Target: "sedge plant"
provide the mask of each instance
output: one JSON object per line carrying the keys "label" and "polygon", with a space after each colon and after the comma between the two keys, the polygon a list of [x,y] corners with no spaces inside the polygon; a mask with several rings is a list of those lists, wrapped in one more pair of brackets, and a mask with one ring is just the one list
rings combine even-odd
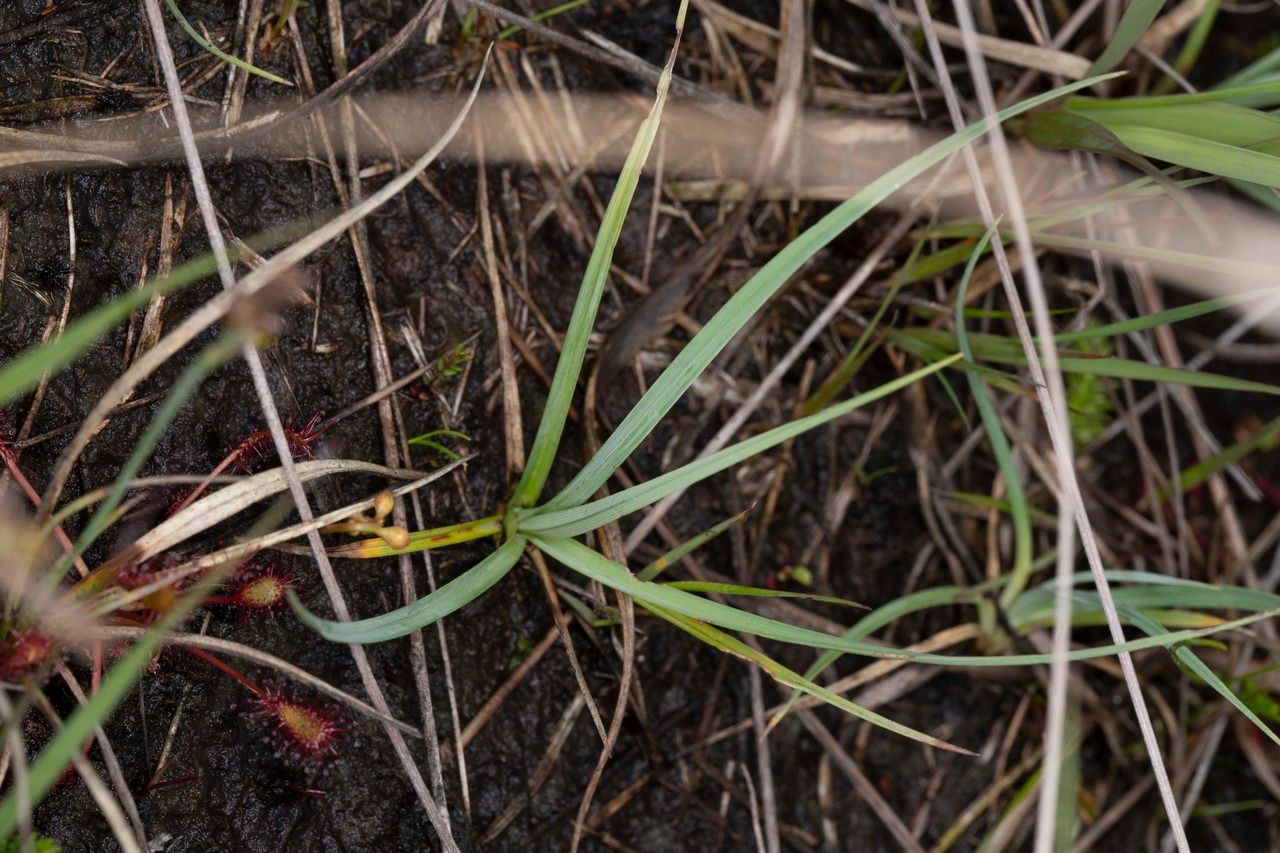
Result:
{"label": "sedge plant", "polygon": [[[926,365],[878,387],[833,404],[607,497],[592,499],[727,344],[814,254],[883,200],[985,133],[987,122],[976,122],[884,174],[803,232],[746,282],[686,345],[594,455],[560,491],[544,501],[543,492],[556,459],[621,228],[657,132],[670,81],[675,49],[661,74],[654,105],[638,131],[607,208],[576,301],[548,397],[525,467],[505,506],[485,518],[412,533],[409,549],[393,549],[375,540],[342,548],[342,557],[375,557],[483,538],[497,539],[494,551],[458,577],[411,604],[378,616],[352,621],[330,621],[308,611],[295,597],[290,603],[304,623],[331,642],[363,644],[391,641],[432,623],[475,601],[510,572],[527,549],[535,549],[583,576],[631,598],[645,609],[709,644],[757,663],[778,681],[893,732],[942,748],[959,749],[859,706],[787,668],[727,632],[734,631],[825,651],[946,665],[993,666],[1048,662],[1048,655],[947,655],[914,653],[867,643],[862,635],[831,637],[699,596],[694,590],[640,576],[577,539],[801,434],[962,362],[964,353],[923,352]],[[1237,623],[1217,623],[1181,631],[1164,632],[1125,644],[1075,651],[1073,660],[1165,644]],[[996,119],[1003,122],[1104,79],[1096,77],[1049,92],[1002,110]],[[1029,552],[1020,547],[1019,567],[1005,603],[1016,601],[1030,571]],[[773,591],[734,587],[733,593],[767,595]],[[676,28],[682,26],[685,4],[681,5]]]}

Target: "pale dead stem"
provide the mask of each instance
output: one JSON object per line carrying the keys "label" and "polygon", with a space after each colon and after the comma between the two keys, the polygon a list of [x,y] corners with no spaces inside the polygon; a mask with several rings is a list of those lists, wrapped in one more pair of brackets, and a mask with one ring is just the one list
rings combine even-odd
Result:
{"label": "pale dead stem", "polygon": [[[120,807],[94,769],[79,751],[73,751],[71,760],[82,780],[124,853],[140,853],[146,846],[140,846],[131,831],[129,823]],[[60,731],[63,723],[43,692],[33,687],[31,691],[33,699],[49,720],[55,732]],[[20,833],[21,850],[33,850],[29,824]],[[0,713],[10,717],[14,711],[7,698],[0,690]]]}
{"label": "pale dead stem", "polygon": [[[451,831],[438,739],[435,726],[434,707],[427,670],[425,645],[421,629],[410,632],[410,662],[418,695],[432,786],[446,831]],[[361,219],[348,231],[366,298],[368,333],[376,391],[392,385],[392,370],[374,284],[365,222]],[[339,116],[348,176],[349,202],[358,204],[363,197],[355,135],[353,105],[350,97],[343,97],[339,103]],[[405,437],[401,414],[390,395],[379,397],[377,404],[384,455],[388,466],[395,467],[401,464],[400,443]],[[349,74],[341,4],[336,0],[327,2],[330,40],[335,76],[341,78]],[[418,597],[411,558],[408,554],[400,554],[397,560],[400,575],[402,596],[405,605],[413,603]],[[403,501],[397,500],[393,506],[393,524],[407,529],[407,517]],[[323,124],[323,118],[317,117],[317,124]]]}
{"label": "pale dead stem", "polygon": [[[634,673],[635,641],[635,616],[634,603],[630,596],[617,594],[622,642],[622,671],[617,688],[618,692],[608,730],[604,735],[604,744],[588,782],[575,817],[571,851],[577,850],[587,826],[590,807],[608,761],[616,744],[630,695]],[[601,444],[597,427],[596,393],[598,372],[593,369],[589,375],[583,406],[586,437],[586,454],[588,458],[598,451]],[[597,531],[598,541],[602,553],[610,559],[626,564],[626,556],[618,523],[614,521]],[[608,494],[607,484],[598,489],[597,498]],[[677,33],[677,42],[671,53],[673,59],[680,40]]]}
{"label": "pale dead stem", "polygon": [[[230,266],[185,106],[181,85],[168,41],[158,0],[146,0],[146,10],[182,140],[193,185],[211,245],[218,260],[220,278],[226,293],[235,293],[236,285]],[[306,493],[297,477],[291,452],[258,352],[249,344],[245,345],[244,355],[282,466],[287,477],[295,506],[304,524],[314,517]],[[446,819],[429,792],[403,737],[392,725],[385,726],[394,749],[445,849],[456,850]],[[338,619],[349,620],[348,608],[317,530],[307,532],[314,558]],[[352,653],[366,691],[378,711],[389,716],[390,710],[362,646],[352,646]]]}
{"label": "pale dead stem", "polygon": [[[102,759],[117,796],[128,818],[138,844],[145,849],[148,845],[146,832],[134,798],[112,747],[102,726],[94,725],[93,736],[97,741]],[[56,665],[56,671],[70,690],[80,706],[87,705],[88,698],[75,676],[62,661]]]}
{"label": "pale dead stem", "polygon": [[[1076,522],[1113,641],[1123,643],[1125,638],[1103,569],[1098,547],[1083,502],[1066,425],[1065,399],[1045,294],[1002,127],[993,121],[988,133],[996,172],[1018,249],[1041,350],[1037,353],[1012,273],[1008,272],[1000,239],[991,244],[1002,274],[1002,279],[1056,459],[1058,476],[1065,500],[1059,502],[1058,551],[1055,600],[1054,649],[1049,691],[1049,716],[1045,734],[1045,763],[1039,797],[1036,850],[1051,850],[1055,834],[1059,779],[1063,753],[1069,665],[1065,658],[1070,638],[1071,592],[1070,576],[1074,565]],[[1167,772],[1130,654],[1121,653],[1119,661],[1157,783],[1180,849],[1186,851],[1187,845]],[[967,0],[955,0],[955,8],[982,115],[989,120],[997,110]],[[925,27],[926,38],[944,88],[953,123],[959,128],[963,122],[926,4],[916,0],[916,8]],[[996,221],[971,147],[965,147],[964,154],[985,225],[990,228]]]}
{"label": "pale dead stem", "polygon": [[[166,644],[204,649],[218,652],[243,659],[272,669],[293,680],[339,701],[371,718],[390,725],[411,736],[421,738],[421,733],[411,726],[381,712],[369,704],[289,662],[250,646],[221,638],[201,634],[173,633],[166,638]],[[105,640],[135,639],[144,635],[148,629],[128,626],[104,626],[94,630],[95,635]]]}

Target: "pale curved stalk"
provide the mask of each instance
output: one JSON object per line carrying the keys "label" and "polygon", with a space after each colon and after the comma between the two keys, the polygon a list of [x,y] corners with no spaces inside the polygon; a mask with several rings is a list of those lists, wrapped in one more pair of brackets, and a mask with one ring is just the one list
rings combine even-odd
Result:
{"label": "pale curved stalk", "polygon": [[[369,717],[394,726],[406,735],[421,739],[423,734],[416,728],[380,711],[357,697],[345,692],[311,673],[275,656],[250,646],[221,638],[202,634],[174,633],[167,636],[164,641],[166,645],[178,645],[219,652],[270,668],[291,679],[347,705]],[[94,634],[104,639],[135,639],[144,635],[147,629],[129,626],[105,626],[94,630]]]}

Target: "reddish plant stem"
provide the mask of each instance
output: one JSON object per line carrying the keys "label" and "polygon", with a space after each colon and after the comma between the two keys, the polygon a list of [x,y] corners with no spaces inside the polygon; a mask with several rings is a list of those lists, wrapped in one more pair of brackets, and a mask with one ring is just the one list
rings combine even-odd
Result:
{"label": "reddish plant stem", "polygon": [[213,655],[199,649],[185,646],[177,646],[185,652],[198,658],[213,666],[243,686],[256,696],[260,696],[263,692],[262,688],[255,684],[237,670]]}
{"label": "reddish plant stem", "polygon": [[[34,506],[38,508],[41,502],[41,496],[34,488],[18,465],[14,453],[7,448],[0,450],[0,454],[8,471]],[[60,524],[54,527],[54,534],[64,551],[69,553],[73,551],[75,546]],[[88,574],[89,570],[82,558],[76,557],[75,564],[82,577]]]}

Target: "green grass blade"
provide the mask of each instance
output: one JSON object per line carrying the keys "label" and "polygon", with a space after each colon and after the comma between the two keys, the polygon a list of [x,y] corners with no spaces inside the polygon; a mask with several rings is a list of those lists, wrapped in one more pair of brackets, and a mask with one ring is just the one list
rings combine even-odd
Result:
{"label": "green grass blade", "polygon": [[800,418],[740,442],[635,486],[583,505],[557,510],[538,509],[519,518],[518,529],[524,533],[556,538],[580,535],[665,498],[733,465],[905,387],[956,362],[959,358],[958,354],[911,373],[810,416]]}
{"label": "green grass blade", "polygon": [[637,573],[637,578],[642,581],[651,581],[668,568],[678,562],[690,553],[717,537],[746,518],[751,511],[752,506],[728,518],[687,540],[664,554]]}
{"label": "green grass blade", "polygon": [[[947,586],[922,590],[899,597],[873,610],[844,632],[841,636],[853,640],[862,640],[884,627],[912,613],[928,609],[965,603],[974,604],[980,601],[984,590],[993,587],[993,582],[978,588]],[[814,679],[841,658],[844,653],[836,651],[824,651],[804,673],[805,678]],[[789,713],[798,697],[798,693],[791,696],[785,706],[776,713],[771,724]]]}
{"label": "green grass blade", "polygon": [[[1259,728],[1275,745],[1280,746],[1280,738],[1242,701],[1240,697],[1223,682],[1212,669],[1197,657],[1191,649],[1184,645],[1171,650],[1176,659],[1225,699]],[[1165,632],[1165,628],[1154,619],[1130,607],[1119,608],[1121,613],[1132,624],[1150,635],[1157,635]]]}
{"label": "green grass blade", "polygon": [[1280,440],[1280,416],[1266,423],[1254,436],[1235,443],[1221,451],[1183,470],[1179,475],[1180,488],[1184,491],[1197,487],[1218,472],[1248,456],[1259,449],[1275,446]]}
{"label": "green grass blade", "polygon": [[1140,126],[1123,125],[1112,128],[1112,132],[1134,151],[1147,157],[1195,169],[1212,174],[1276,188],[1280,186],[1280,158],[1268,152],[1235,146],[1186,134]]}
{"label": "green grass blade", "polygon": [[1215,87],[1215,89],[1228,89],[1253,84],[1280,69],[1280,46],[1272,50],[1240,71],[1224,80]]}
{"label": "green grass blade", "polygon": [[[28,769],[28,784],[31,801],[37,804],[59,780],[75,754],[84,748],[94,731],[130,693],[134,684],[153,659],[165,638],[223,579],[223,572],[214,571],[202,579],[185,595],[112,666],[88,701],[73,712],[62,729],[48,744]],[[11,792],[0,804],[0,840],[7,840],[15,831],[18,818],[17,796]]]}
{"label": "green grass blade", "polygon": [[850,600],[833,596],[802,592],[772,589],[726,583],[690,580],[666,582],[667,586],[687,592],[709,594],[734,595],[756,597],[798,599],[849,607],[861,608],[865,609],[865,606]]}
{"label": "green grass blade", "polygon": [[[1007,607],[1025,588],[1031,572],[1033,543],[1029,507],[1017,467],[1014,462],[1012,450],[997,413],[989,398],[986,386],[977,370],[965,369],[965,375],[999,469],[1005,481],[1015,539],[1015,551],[1009,579],[1000,596],[1001,605]],[[965,299],[972,275],[979,260],[996,231],[997,225],[993,225],[974,248],[957,289],[956,304],[956,334],[959,347],[967,362],[974,362],[964,318]]]}
{"label": "green grass blade", "polygon": [[1087,75],[1098,74],[1109,70],[1119,63],[1138,41],[1142,34],[1155,18],[1164,4],[1164,0],[1131,0],[1117,27],[1113,36],[1102,53],[1088,69]]}
{"label": "green grass blade", "polygon": [[[555,510],[585,503],[639,445],[729,341],[805,262],[876,205],[986,132],[990,124],[984,119],[950,136],[885,173],[811,226],[771,259],[726,302],[670,364],[582,470],[546,505]],[[1004,109],[994,117],[998,123],[1106,78],[1097,77],[1070,84]]]}
{"label": "green grass blade", "polygon": [[1054,338],[1058,344],[1068,344],[1080,341],[1118,336],[1183,321],[1280,293],[1280,287],[1259,289],[1226,297],[1207,300],[1135,317],[1128,320],[1086,328],[1073,332],[1056,334]]}
{"label": "green grass blade", "polygon": [[1110,110],[1121,111],[1136,107],[1172,107],[1215,102],[1229,103],[1255,109],[1267,107],[1280,102],[1280,80],[1266,80],[1211,89],[1201,92],[1105,99],[1071,98],[1065,104],[1066,108],[1074,110],[1081,106],[1091,110]]}
{"label": "green grass blade", "polygon": [[1275,395],[1280,395],[1280,387],[1263,383],[1236,379],[1232,377],[1113,357],[1093,358],[1064,357],[1060,361],[1061,369],[1065,372],[1106,377],[1178,384],[1201,388]]}
{"label": "green grass blade", "polygon": [[917,241],[904,265],[891,281],[890,287],[863,331],[835,369],[804,404],[800,412],[802,416],[815,413],[830,403],[843,389],[849,385],[876,348],[868,345],[901,288],[907,283],[909,270],[915,269],[925,242],[923,238]]}
{"label": "green grass blade", "polygon": [[[572,569],[617,591],[631,596],[645,607],[655,606],[724,628],[800,646],[850,653],[873,658],[907,660],[917,663],[945,666],[1005,667],[1047,664],[1053,660],[1054,654],[994,655],[986,656],[921,653],[834,636],[795,626],[692,595],[669,586],[639,581],[626,568],[572,539],[549,539],[533,536],[529,540],[542,551]],[[1074,650],[1066,658],[1072,661],[1087,660],[1187,641],[1234,629],[1272,616],[1276,611],[1267,611],[1204,629],[1175,631],[1127,642]]]}
{"label": "green grass blade", "polygon": [[602,297],[616,245],[641,174],[656,138],[671,79],[689,0],[682,0],[676,19],[676,38],[658,82],[655,100],[649,114],[641,125],[622,168],[602,221],[573,310],[542,417],[528,456],[527,466],[512,496],[512,506],[532,506],[540,495],[555,459]]}
{"label": "green grass blade", "polygon": [[306,609],[291,591],[289,595],[290,606],[305,625],[326,639],[336,642],[352,644],[366,644],[396,639],[428,625],[454,612],[480,596],[507,574],[516,563],[524,550],[525,539],[517,536],[509,540],[479,563],[458,577],[411,604],[379,616],[348,622],[326,620],[316,616]]}
{"label": "green grass blade", "polygon": [[242,332],[231,328],[223,337],[203,350],[191,365],[180,375],[144,433],[138,440],[127,461],[117,474],[115,484],[77,538],[71,551],[63,553],[51,569],[49,575],[51,582],[61,581],[75,558],[82,555],[111,523],[116,509],[129,489],[130,485],[185,402],[205,378],[236,354],[247,336]]}
{"label": "green grass blade", "polygon": [[895,734],[935,747],[968,755],[973,753],[886,718],[816,684],[734,637],[700,621],[659,608],[652,608],[656,615],[721,651],[732,654],[758,666],[777,681],[796,690],[816,697],[834,707]]}
{"label": "green grass blade", "polygon": [[[542,22],[563,13],[580,7],[587,4],[590,0],[569,0],[550,8],[533,14],[530,19],[536,22]],[[494,40],[502,42],[521,32],[522,26],[512,25],[505,28],[498,33]]]}
{"label": "green grass blade", "polygon": [[[1083,357],[1065,352],[1060,355],[1061,369],[1068,373],[1184,385],[1201,388],[1273,395],[1280,395],[1280,386],[1238,379],[1227,376],[1114,357]],[[890,332],[891,339],[905,348],[926,357],[938,357],[958,351],[958,344],[953,335],[942,330],[927,328],[914,328]],[[996,335],[970,335],[970,342],[977,358],[1002,364],[1025,365],[1025,358],[1018,349],[1015,339]]]}
{"label": "green grass blade", "polygon": [[[56,372],[92,347],[107,331],[128,318],[131,313],[145,305],[157,294],[169,294],[216,271],[216,259],[210,253],[177,267],[169,275],[127,292],[108,303],[93,309],[67,326],[61,335],[45,344],[25,350],[0,369],[0,406],[37,387],[44,372]],[[235,247],[227,247],[235,261]]]}
{"label": "green grass blade", "polygon": [[165,0],[167,6],[189,37],[205,50],[223,60],[249,73],[272,82],[288,86],[293,86],[291,82],[223,51],[207,39],[190,23],[177,6],[175,0]]}

